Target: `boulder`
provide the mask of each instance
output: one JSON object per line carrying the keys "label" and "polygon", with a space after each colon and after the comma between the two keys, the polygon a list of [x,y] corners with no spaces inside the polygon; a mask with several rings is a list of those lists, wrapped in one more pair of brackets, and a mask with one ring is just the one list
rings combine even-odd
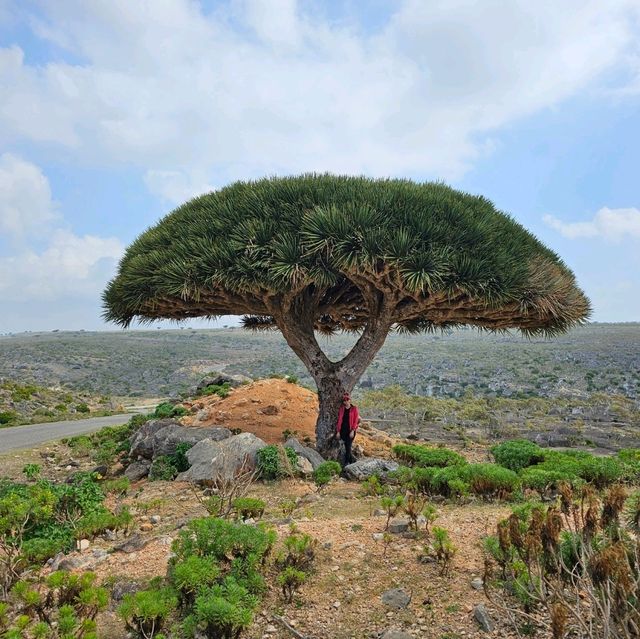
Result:
{"label": "boulder", "polygon": [[136,461],[129,465],[124,472],[124,474],[131,482],[135,482],[148,476],[150,469],[152,463],[147,460],[139,460],[141,461]]}
{"label": "boulder", "polygon": [[192,467],[179,475],[176,480],[207,484],[219,477],[230,479],[243,469],[248,470],[256,469],[256,455],[259,450],[266,447],[266,443],[251,433],[243,433],[218,441],[211,439],[204,439],[191,448],[187,453],[187,458]]}
{"label": "boulder", "polygon": [[297,461],[297,469],[301,475],[307,477],[313,474],[314,469],[310,461],[306,458],[300,455],[299,454]]}
{"label": "boulder", "polygon": [[159,419],[150,421],[142,425],[138,431],[130,438],[131,445],[130,454],[132,458],[140,457],[151,460],[161,455],[169,455],[175,453],[178,444],[187,443],[193,445],[205,439],[218,441],[231,437],[231,430],[221,427],[197,428],[183,426],[174,419]]}
{"label": "boulder", "polygon": [[292,448],[299,456],[308,460],[311,464],[314,470],[322,463],[326,460],[315,450],[302,444],[294,437],[289,437],[283,446]]}
{"label": "boulder", "polygon": [[392,519],[389,523],[388,529],[389,533],[394,534],[399,534],[407,532],[409,529],[410,520],[406,518],[398,518],[396,519]]}
{"label": "boulder", "polygon": [[207,387],[213,385],[221,386],[226,383],[233,388],[252,382],[251,378],[241,375],[232,375],[212,372],[206,375],[197,385],[193,394],[197,395]]}
{"label": "boulder", "polygon": [[373,475],[383,477],[390,472],[398,470],[399,464],[393,461],[377,458],[365,458],[345,466],[343,470],[347,478],[361,481]]}

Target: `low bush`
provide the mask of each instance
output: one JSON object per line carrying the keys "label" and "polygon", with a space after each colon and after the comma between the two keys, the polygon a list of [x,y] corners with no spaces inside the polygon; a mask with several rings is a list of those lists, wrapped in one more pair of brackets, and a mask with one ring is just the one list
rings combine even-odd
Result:
{"label": "low bush", "polygon": [[242,631],[250,625],[261,595],[266,589],[263,573],[266,569],[266,560],[276,539],[275,533],[260,526],[251,526],[210,517],[191,521],[179,534],[172,547],[173,556],[170,562],[169,581],[179,594],[182,604],[181,613],[182,619],[181,634],[190,638],[198,632],[209,638],[236,639]]}
{"label": "low bush", "polygon": [[557,470],[551,470],[547,467],[539,467],[535,466],[526,468],[520,474],[523,486],[537,491],[542,494],[546,493],[550,490],[555,490],[561,482],[567,482],[574,486],[579,485],[582,480],[575,474]]}
{"label": "low bush", "polygon": [[100,485],[105,495],[112,494],[119,496],[125,496],[129,491],[131,483],[127,477],[121,477],[113,479],[102,481]]}
{"label": "low bush", "polygon": [[153,460],[149,471],[149,479],[153,481],[172,481],[180,473],[189,469],[190,465],[186,454],[193,444],[184,442],[178,444],[174,453],[167,455],[160,455]]}
{"label": "low bush", "polygon": [[316,484],[320,487],[328,484],[335,477],[340,475],[342,469],[339,463],[334,461],[325,461],[318,465],[318,466],[313,473],[313,478]]}
{"label": "low bush", "polygon": [[156,407],[152,416],[157,419],[163,419],[167,418],[180,417],[186,415],[188,412],[186,408],[182,406],[177,406],[169,402],[163,402]]}
{"label": "low bush", "polygon": [[416,445],[398,444],[393,447],[394,454],[401,460],[414,466],[429,467],[442,467],[462,465],[467,463],[464,457],[455,451],[445,448],[439,448]]}
{"label": "low bush", "polygon": [[0,411],[0,426],[10,425],[14,422],[18,420],[19,414],[14,411],[9,410],[7,411]]}
{"label": "low bush", "polygon": [[231,389],[230,385],[227,381],[223,385],[214,385],[216,384],[209,385],[202,389],[198,394],[198,396],[205,396],[216,395],[222,398],[225,398],[229,396]]}
{"label": "low bush", "polygon": [[516,473],[506,468],[492,464],[469,464],[462,466],[452,466],[441,469],[433,476],[432,485],[434,491],[445,496],[452,496],[453,489],[457,493],[464,492],[468,487],[469,492],[486,498],[493,497],[504,499],[511,498],[521,485],[520,479]]}
{"label": "low bush", "polygon": [[291,602],[295,593],[303,584],[312,568],[316,555],[317,541],[307,534],[301,532],[292,526],[290,534],[284,539],[284,548],[277,557],[276,564],[279,568],[278,582],[281,587],[285,601]]}
{"label": "low bush", "polygon": [[450,573],[451,565],[454,557],[458,550],[451,540],[447,530],[440,527],[434,526],[432,532],[432,548],[436,561],[440,568],[440,574],[446,576]]}
{"label": "low bush", "polygon": [[233,501],[233,507],[239,518],[244,519],[250,518],[259,519],[263,516],[266,504],[263,500],[249,497],[239,497]]}
{"label": "low bush", "polygon": [[259,450],[258,449],[256,456],[259,475],[263,480],[274,480],[295,475],[297,468],[298,455],[294,449],[277,445],[269,445]]}
{"label": "low bush", "polygon": [[533,465],[544,461],[544,453],[543,449],[533,442],[526,440],[510,440],[492,447],[491,451],[497,463],[502,466],[516,472]]}
{"label": "low bush", "polygon": [[73,574],[66,572],[55,572],[44,578],[19,580],[13,587],[6,601],[0,604],[0,635],[9,639],[27,638],[68,639],[93,639],[97,636],[95,619],[98,613],[105,609],[108,603],[108,594],[106,590],[95,586],[95,575],[91,573]]}
{"label": "low bush", "polygon": [[485,541],[486,554],[484,582],[491,601],[509,613],[507,617],[519,632],[525,623],[552,630],[556,638],[584,636],[597,639],[634,636],[640,624],[636,595],[640,588],[640,574],[638,570],[638,550],[633,522],[640,520],[639,502],[626,500],[626,491],[622,486],[613,484],[602,496],[590,484],[584,484],[579,491],[574,491],[568,483],[559,485],[560,498],[558,503],[547,507],[527,505],[514,511],[510,517],[498,523],[495,535]]}
{"label": "low bush", "polygon": [[128,630],[141,639],[151,639],[161,632],[166,621],[177,608],[178,598],[174,590],[168,587],[145,589],[132,594],[125,595],[122,603],[118,609],[118,615],[123,619]]}

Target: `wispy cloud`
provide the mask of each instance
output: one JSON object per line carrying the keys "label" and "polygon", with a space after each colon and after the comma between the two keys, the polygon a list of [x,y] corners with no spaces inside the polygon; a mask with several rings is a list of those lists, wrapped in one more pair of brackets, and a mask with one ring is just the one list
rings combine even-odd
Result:
{"label": "wispy cloud", "polygon": [[546,224],[569,239],[586,238],[595,238],[599,237],[611,241],[620,241],[624,239],[640,239],[640,209],[634,208],[626,208],[612,209],[605,207],[596,212],[592,220],[576,222],[564,222],[552,215],[545,215],[543,219]]}

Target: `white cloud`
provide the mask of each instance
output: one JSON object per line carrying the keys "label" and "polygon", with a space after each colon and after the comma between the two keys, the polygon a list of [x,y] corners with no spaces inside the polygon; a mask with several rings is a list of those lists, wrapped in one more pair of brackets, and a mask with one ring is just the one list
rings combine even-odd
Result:
{"label": "white cloud", "polygon": [[0,157],[0,233],[5,234],[13,238],[20,239],[33,232],[41,233],[47,225],[56,218],[56,212],[48,181],[37,166],[8,153],[3,153]]}
{"label": "white cloud", "polygon": [[[0,102],[0,128],[10,138],[52,142],[65,148],[79,160],[100,163],[131,162],[147,173],[147,185],[172,201],[184,190],[258,175],[313,170],[381,175],[416,174],[456,178],[483,152],[493,131],[535,111],[550,107],[590,86],[602,72],[625,63],[634,44],[633,17],[638,0],[541,2],[521,0],[510,2],[464,0],[435,2],[403,1],[385,27],[369,34],[345,21],[331,21],[310,13],[309,4],[286,0],[238,0],[206,14],[199,3],[183,0],[151,1],[99,0],[90,3],[70,0],[41,5],[47,16],[37,24],[37,34],[69,50],[81,63],[54,62],[37,67],[26,63],[18,47],[0,50],[0,83],[12,86],[8,98]],[[194,185],[188,176],[184,187],[158,187],[159,172],[201,176]]]}
{"label": "white cloud", "polygon": [[215,190],[215,187],[207,183],[205,176],[193,174],[189,174],[179,171],[155,170],[150,170],[145,173],[144,179],[149,191],[159,196],[163,199],[173,204],[180,204],[196,196]]}
{"label": "white cloud", "polygon": [[57,230],[53,234],[47,247],[41,253],[29,249],[19,254],[0,258],[0,296],[6,302],[21,302],[31,300],[56,300],[69,297],[77,298],[96,296],[113,274],[117,263],[124,250],[122,243],[116,238],[102,238],[90,235],[78,236],[66,230]]}
{"label": "white cloud", "polygon": [[[124,248],[120,240],[89,235],[79,236],[62,227],[64,220],[56,214],[49,182],[38,166],[9,154],[3,154],[0,158],[0,229],[11,237],[23,240],[33,240],[33,235],[40,235],[45,245],[40,251],[26,246],[26,241],[13,244],[13,251],[0,257],[0,297],[8,308],[11,302],[20,303],[33,301],[96,298],[110,277],[114,274],[117,261],[122,255]],[[8,314],[5,307],[5,319]]]}
{"label": "white cloud", "polygon": [[592,220],[579,222],[564,222],[551,215],[545,215],[543,219],[546,224],[569,239],[601,237],[610,241],[618,241],[629,238],[640,239],[640,209],[634,208],[628,208],[612,209],[605,207],[597,211]]}

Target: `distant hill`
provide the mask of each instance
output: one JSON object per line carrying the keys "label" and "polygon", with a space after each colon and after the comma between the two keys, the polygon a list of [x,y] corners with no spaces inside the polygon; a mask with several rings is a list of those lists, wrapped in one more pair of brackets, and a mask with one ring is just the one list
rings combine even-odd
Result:
{"label": "distant hill", "polygon": [[[621,394],[632,399],[640,397],[640,323],[623,324],[591,324],[552,340],[537,339],[527,340],[517,335],[481,334],[471,330],[461,330],[443,334],[410,336],[392,335],[362,380],[363,387],[378,388],[397,383],[409,392],[440,397],[457,397],[470,388],[478,396],[567,396],[595,391]],[[239,329],[175,330],[28,333],[0,337],[0,378],[47,385],[59,384],[77,390],[113,396],[164,396],[185,390],[207,371],[214,370],[263,377],[275,372],[294,374],[305,384],[313,385],[306,371],[278,333],[254,334]],[[332,358],[339,358],[353,343],[353,337],[338,336],[329,340],[319,338]]]}

